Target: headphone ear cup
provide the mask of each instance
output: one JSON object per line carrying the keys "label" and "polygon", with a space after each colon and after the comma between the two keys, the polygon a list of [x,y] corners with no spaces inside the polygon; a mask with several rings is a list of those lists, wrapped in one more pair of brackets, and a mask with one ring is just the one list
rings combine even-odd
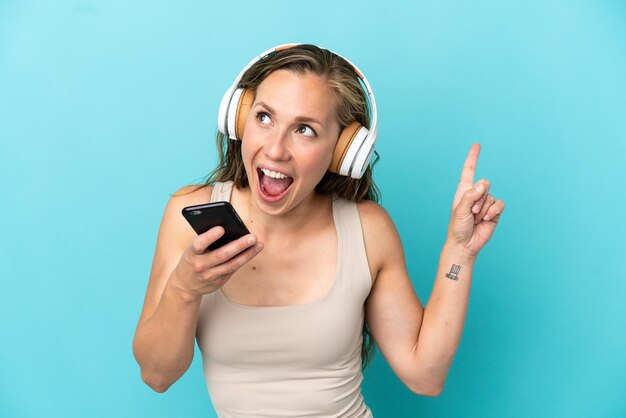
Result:
{"label": "headphone ear cup", "polygon": [[235,135],[237,139],[241,140],[244,132],[247,119],[252,105],[254,100],[254,92],[249,89],[244,89],[239,100],[235,117]]}
{"label": "headphone ear cup", "polygon": [[339,136],[334,150],[332,159],[328,171],[339,174],[345,175],[347,174],[340,173],[340,168],[342,167],[346,154],[359,130],[362,126],[357,122],[353,122],[342,130]]}
{"label": "headphone ear cup", "polygon": [[344,176],[348,176],[357,179],[361,177],[361,167],[354,167],[357,161],[357,157],[361,154],[361,150],[369,135],[369,130],[355,121],[346,127],[341,133],[336,145],[330,171]]}
{"label": "headphone ear cup", "polygon": [[220,107],[219,107],[217,124],[219,132],[225,135],[228,135],[227,122],[227,115],[230,102],[233,95],[233,89],[229,88],[225,93],[220,103]]}
{"label": "headphone ear cup", "polygon": [[369,131],[364,138],[360,147],[354,159],[350,173],[351,178],[360,179],[363,175],[368,167],[374,152],[377,134],[376,130],[373,131]]}
{"label": "headphone ear cup", "polygon": [[245,128],[246,119],[248,115],[254,99],[254,92],[248,89],[238,88],[233,93],[232,98],[228,107],[228,111],[226,116],[227,128],[227,135],[234,140],[241,139]]}

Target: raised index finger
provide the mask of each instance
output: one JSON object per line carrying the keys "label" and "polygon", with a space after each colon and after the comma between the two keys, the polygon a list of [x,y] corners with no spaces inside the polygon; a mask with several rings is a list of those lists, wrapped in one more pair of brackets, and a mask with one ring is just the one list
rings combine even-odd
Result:
{"label": "raised index finger", "polygon": [[472,187],[474,183],[474,176],[476,168],[477,162],[481,147],[480,143],[474,143],[471,147],[463,167],[460,180],[460,184],[467,185],[470,187]]}

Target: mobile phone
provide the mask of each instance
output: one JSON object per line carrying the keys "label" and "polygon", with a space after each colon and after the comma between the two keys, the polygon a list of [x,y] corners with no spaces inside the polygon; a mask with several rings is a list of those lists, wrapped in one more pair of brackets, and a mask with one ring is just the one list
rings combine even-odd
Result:
{"label": "mobile phone", "polygon": [[182,209],[182,214],[198,235],[203,233],[216,226],[223,226],[225,233],[218,240],[208,246],[207,250],[214,250],[230,242],[250,233],[249,231],[230,203],[225,201],[189,206]]}

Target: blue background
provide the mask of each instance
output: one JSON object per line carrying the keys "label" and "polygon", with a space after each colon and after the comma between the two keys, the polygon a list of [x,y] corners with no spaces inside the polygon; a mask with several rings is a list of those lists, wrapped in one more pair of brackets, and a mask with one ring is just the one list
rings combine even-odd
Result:
{"label": "blue background", "polygon": [[447,228],[450,206],[466,154],[474,141],[483,145],[475,178],[491,180],[491,193],[507,203],[499,227],[477,260],[465,331],[442,395],[433,399],[412,394],[396,377],[379,354],[365,373],[364,398],[377,417],[626,417],[626,313],[624,161],[626,146],[626,5],[619,1],[473,1],[367,2],[359,1],[267,2],[29,1],[0,1],[0,214],[1,229],[0,354],[0,417],[215,417],[205,386],[198,350],[189,371],[163,395],[153,392],[142,381],[130,347],[143,300],[162,213],[170,194],[185,184],[200,183],[217,162],[214,140],[219,99],[242,67],[255,55],[272,46],[289,42],[315,43],[344,54],[361,68],[373,86],[380,110],[379,163],[374,171],[384,202],[401,233],[413,282],[423,304],[428,300]]}

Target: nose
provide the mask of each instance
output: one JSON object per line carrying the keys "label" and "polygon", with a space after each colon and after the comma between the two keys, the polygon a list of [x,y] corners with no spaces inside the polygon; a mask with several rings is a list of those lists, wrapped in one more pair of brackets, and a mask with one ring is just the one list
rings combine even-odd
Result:
{"label": "nose", "polygon": [[270,160],[277,161],[283,161],[288,160],[290,156],[289,145],[289,133],[283,129],[276,129],[268,136],[263,148],[264,153]]}

